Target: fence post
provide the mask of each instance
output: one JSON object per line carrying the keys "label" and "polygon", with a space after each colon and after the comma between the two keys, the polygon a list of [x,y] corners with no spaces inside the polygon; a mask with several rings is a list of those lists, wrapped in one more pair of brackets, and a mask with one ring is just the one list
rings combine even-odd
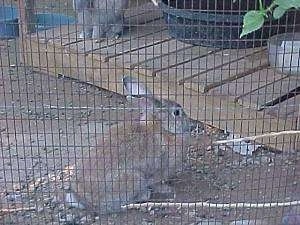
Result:
{"label": "fence post", "polygon": [[27,35],[35,31],[36,16],[35,15],[35,0],[19,0],[18,4],[19,12],[19,27],[20,47],[20,63],[22,63],[26,64],[26,57],[28,53],[29,55],[29,49],[26,48],[26,41]]}
{"label": "fence post", "polygon": [[35,15],[34,11],[35,0],[19,0],[19,7],[20,29],[21,35],[25,35],[35,31]]}

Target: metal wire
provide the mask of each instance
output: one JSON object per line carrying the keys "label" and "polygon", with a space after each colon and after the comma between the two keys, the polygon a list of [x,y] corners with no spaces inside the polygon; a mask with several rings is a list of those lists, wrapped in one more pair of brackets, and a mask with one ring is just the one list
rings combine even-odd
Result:
{"label": "metal wire", "polygon": [[[259,8],[259,1],[224,1],[162,0],[157,7],[149,0],[130,0],[125,8],[120,6],[125,0],[88,0],[63,1],[21,0],[17,2],[2,0],[0,4],[0,180],[0,224],[231,224],[280,224],[289,225],[293,219],[300,225],[300,185],[299,136],[292,134],[262,138],[255,141],[245,141],[214,145],[215,141],[300,129],[299,65],[300,61],[299,35],[300,29],[299,10],[291,10],[278,20],[268,18],[263,28],[245,38],[239,38],[245,12]],[[264,0],[264,6],[270,5],[272,1]],[[140,203],[151,202],[148,207]],[[80,35],[84,29],[86,37]]]}

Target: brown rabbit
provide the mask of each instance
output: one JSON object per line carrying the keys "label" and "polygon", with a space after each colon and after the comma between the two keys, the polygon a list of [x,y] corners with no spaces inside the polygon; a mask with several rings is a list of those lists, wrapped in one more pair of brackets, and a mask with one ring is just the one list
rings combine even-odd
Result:
{"label": "brown rabbit", "polygon": [[[145,201],[149,199],[151,191],[164,192],[173,192],[169,186],[163,184],[162,181],[182,170],[184,165],[186,155],[189,143],[190,132],[197,127],[196,122],[187,116],[180,105],[173,101],[161,100],[156,99],[146,88],[135,79],[127,76],[123,79],[125,89],[133,96],[138,96],[137,98],[133,98],[139,106],[137,107],[144,107],[140,122],[127,122],[113,126],[97,140],[97,147],[87,154],[86,158],[83,159],[81,168],[77,168],[77,173],[76,182],[72,187],[72,192],[68,193],[65,201],[74,206],[91,210],[97,214],[104,214],[121,211],[121,206],[125,204]],[[207,144],[208,138],[203,135],[203,142],[199,144]]]}

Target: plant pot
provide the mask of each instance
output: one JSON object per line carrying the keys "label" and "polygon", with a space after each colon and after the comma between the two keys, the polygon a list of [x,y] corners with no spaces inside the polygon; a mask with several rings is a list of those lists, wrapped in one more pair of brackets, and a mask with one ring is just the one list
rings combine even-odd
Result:
{"label": "plant pot", "polygon": [[[170,36],[181,41],[192,44],[211,47],[226,48],[252,48],[267,45],[267,41],[269,37],[279,33],[289,32],[293,32],[293,29],[300,30],[300,15],[299,11],[291,11],[287,13],[279,20],[268,19],[262,28],[240,39],[239,36],[242,29],[243,15],[250,10],[256,9],[259,7],[254,3],[257,1],[250,1],[249,5],[244,3],[248,1],[238,1],[232,4],[232,0],[187,0],[183,1],[175,0],[162,0],[161,7],[166,23],[168,26]],[[266,0],[264,4],[269,5],[272,0]]]}
{"label": "plant pot", "polygon": [[268,50],[269,62],[272,68],[273,68],[280,73],[283,73],[287,75],[292,75],[299,76],[300,74],[300,33],[281,33],[283,34],[276,35],[270,38],[268,42]]}
{"label": "plant pot", "polygon": [[[162,0],[163,3],[173,8],[179,9],[196,10],[207,10],[214,11],[216,10],[221,11],[221,10],[227,13],[230,11],[235,11],[246,12],[246,11],[259,9],[258,0],[248,0],[250,1],[242,0],[238,0],[234,3],[233,0]],[[264,5],[269,5],[271,4],[273,0],[264,0],[262,1]]]}
{"label": "plant pot", "polygon": [[19,30],[18,18],[18,14],[17,9],[10,6],[0,6],[0,39],[6,39],[13,38],[17,36],[18,36]]}
{"label": "plant pot", "polygon": [[[18,10],[16,7],[10,6],[1,6],[0,9],[0,39],[6,39],[15,38],[19,36],[19,18],[18,20],[19,15]],[[38,13],[34,16],[36,16],[36,22],[35,29],[36,27],[36,32],[49,29],[63,25],[74,24],[76,20],[72,17],[67,16],[62,14],[52,13]]]}

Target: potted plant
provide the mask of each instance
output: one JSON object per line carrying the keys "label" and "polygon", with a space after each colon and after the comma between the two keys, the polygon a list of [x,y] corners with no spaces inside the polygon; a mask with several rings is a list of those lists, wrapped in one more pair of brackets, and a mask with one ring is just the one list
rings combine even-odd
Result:
{"label": "potted plant", "polygon": [[[269,37],[277,33],[290,32],[296,29],[300,29],[300,12],[290,9],[299,7],[299,0],[215,0],[162,0],[161,7],[171,36],[175,38],[191,44],[216,47],[225,48],[248,48],[266,45]],[[273,12],[273,16],[269,15]]]}
{"label": "potted plant", "polygon": [[[300,47],[300,32],[286,32],[284,33],[278,34],[271,37],[268,41],[268,53],[270,66],[279,72],[289,75],[300,75],[300,70],[299,61],[300,57],[299,53]],[[242,31],[240,35],[241,38],[248,34],[252,33],[259,29],[263,26],[264,22],[267,18],[271,17],[275,19],[279,19],[285,15],[289,9],[300,9],[300,0],[273,0],[268,6],[264,6],[260,1],[260,6],[258,10],[253,10],[246,13],[243,20],[243,27]]]}
{"label": "potted plant", "polygon": [[[243,29],[241,35],[240,33],[240,37],[242,37],[259,29],[262,27],[266,19],[270,18],[270,14],[275,20],[277,19],[281,19],[286,12],[291,9],[299,9],[300,7],[300,0],[272,0],[267,6],[263,4],[262,0],[259,0],[259,6],[258,10],[254,10],[248,11],[245,15],[243,19]],[[299,22],[299,18],[295,21]]]}

